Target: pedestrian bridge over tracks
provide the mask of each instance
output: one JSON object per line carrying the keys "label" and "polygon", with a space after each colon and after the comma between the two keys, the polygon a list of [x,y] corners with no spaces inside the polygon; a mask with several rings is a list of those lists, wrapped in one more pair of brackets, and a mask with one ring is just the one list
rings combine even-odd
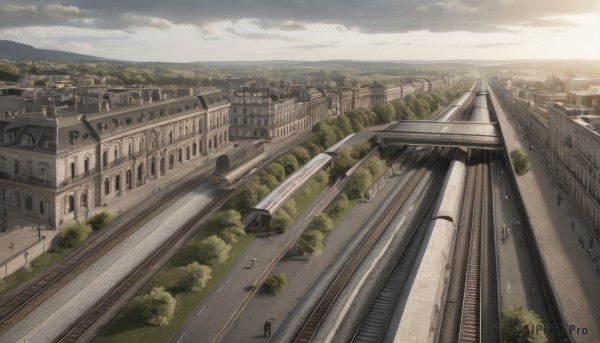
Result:
{"label": "pedestrian bridge over tracks", "polygon": [[445,122],[422,120],[415,121],[403,121],[386,130],[376,131],[376,141],[384,147],[394,145],[406,145],[439,146],[474,148],[492,150],[500,150],[502,141],[499,133],[498,124],[490,122]]}

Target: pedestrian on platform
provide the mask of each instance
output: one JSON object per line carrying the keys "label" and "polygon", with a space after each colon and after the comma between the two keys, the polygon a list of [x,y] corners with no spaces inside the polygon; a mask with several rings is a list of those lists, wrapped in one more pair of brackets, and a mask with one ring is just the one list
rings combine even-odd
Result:
{"label": "pedestrian on platform", "polygon": [[258,263],[256,258],[252,258],[251,261],[251,265],[252,269],[255,265],[259,264]]}
{"label": "pedestrian on platform", "polygon": [[14,250],[14,246],[15,246],[14,242],[11,242],[9,247],[10,247],[11,250]]}
{"label": "pedestrian on platform", "polygon": [[264,337],[270,337],[271,335],[271,322],[272,321],[268,320],[264,323]]}
{"label": "pedestrian on platform", "polygon": [[506,230],[507,234],[507,238],[511,237],[510,236],[510,228],[508,225]]}

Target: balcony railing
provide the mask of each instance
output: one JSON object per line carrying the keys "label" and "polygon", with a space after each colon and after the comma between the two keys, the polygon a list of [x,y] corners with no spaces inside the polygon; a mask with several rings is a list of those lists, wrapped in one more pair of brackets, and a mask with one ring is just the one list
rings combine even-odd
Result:
{"label": "balcony railing", "polygon": [[98,170],[99,169],[95,168],[73,177],[70,177],[62,181],[59,188],[61,188],[80,181],[93,176],[98,173]]}
{"label": "balcony railing", "polygon": [[47,187],[54,187],[55,183],[51,180],[43,179],[31,176],[15,175],[10,174],[5,172],[0,172],[0,178],[3,179],[12,180],[30,184],[42,186]]}

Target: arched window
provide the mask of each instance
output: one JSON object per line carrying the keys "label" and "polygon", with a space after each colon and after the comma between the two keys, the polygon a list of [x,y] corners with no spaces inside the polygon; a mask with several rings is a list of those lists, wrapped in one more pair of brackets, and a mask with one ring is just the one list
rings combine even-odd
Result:
{"label": "arched window", "polygon": [[173,169],[174,165],[174,156],[172,153],[169,157],[169,169]]}
{"label": "arched window", "polygon": [[70,177],[73,178],[75,177],[75,163],[73,162],[71,162],[70,167]]}
{"label": "arched window", "polygon": [[181,163],[182,161],[182,149],[179,149],[178,152],[178,162]]}
{"label": "arched window", "polygon": [[81,195],[81,200],[80,202],[82,207],[88,207],[88,193],[86,188]]}
{"label": "arched window", "polygon": [[190,148],[189,145],[186,149],[186,160],[189,160],[191,155],[190,154]]}
{"label": "arched window", "polygon": [[142,162],[138,167],[138,180],[142,180],[143,173],[144,169],[144,166]]}
{"label": "arched window", "polygon": [[168,139],[169,144],[172,144],[173,142],[173,133],[174,132],[170,131],[169,130]]}
{"label": "arched window", "polygon": [[40,201],[39,206],[39,211],[41,215],[45,215],[46,211],[45,210],[45,205],[44,201]]}
{"label": "arched window", "polygon": [[119,191],[120,189],[120,175],[116,175],[115,178],[115,191]]}
{"label": "arched window", "polygon": [[33,201],[31,196],[26,196],[25,206],[27,210],[33,210]]}
{"label": "arched window", "polygon": [[69,195],[68,198],[68,206],[67,213],[70,213],[74,211],[75,207],[75,199],[73,195]]}
{"label": "arched window", "polygon": [[103,165],[105,168],[108,164],[108,151],[106,150],[104,151],[102,157],[103,155],[102,162],[103,160]]}
{"label": "arched window", "polygon": [[192,155],[195,156],[196,156],[197,150],[197,145],[195,141],[192,146]]}
{"label": "arched window", "polygon": [[20,207],[20,193],[15,191],[14,194],[14,206],[16,207]]}
{"label": "arched window", "polygon": [[118,148],[115,147],[114,152],[114,160],[116,161],[118,158]]}
{"label": "arched window", "polygon": [[104,183],[105,193],[107,196],[110,192],[110,184],[108,178],[106,178]]}
{"label": "arched window", "polygon": [[85,173],[89,172],[89,158],[87,155],[84,159],[84,171]]}

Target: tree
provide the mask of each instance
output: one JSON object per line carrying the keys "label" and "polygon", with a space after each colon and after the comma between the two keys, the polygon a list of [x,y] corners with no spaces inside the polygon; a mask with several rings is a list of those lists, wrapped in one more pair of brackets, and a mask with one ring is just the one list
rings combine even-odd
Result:
{"label": "tree", "polygon": [[216,265],[218,263],[223,262],[228,259],[228,254],[231,249],[231,246],[215,235],[213,235],[201,241],[198,248],[200,261],[204,264],[212,266]]}
{"label": "tree", "polygon": [[184,267],[180,267],[182,271],[181,285],[187,290],[196,292],[201,290],[205,287],[207,282],[211,277],[211,271],[210,267],[200,264],[196,262],[193,262]]}
{"label": "tree", "polygon": [[284,211],[292,218],[296,217],[297,213],[297,211],[295,201],[293,198],[289,198],[282,206],[282,210]]}
{"label": "tree", "polygon": [[273,176],[280,182],[284,180],[285,180],[286,176],[285,170],[283,166],[281,164],[277,163],[272,163],[265,167],[265,171],[269,174]]}
{"label": "tree", "polygon": [[299,166],[298,161],[294,155],[290,154],[286,154],[278,160],[278,163],[282,165],[284,168],[286,175],[289,175],[293,173]]}
{"label": "tree", "polygon": [[336,158],[334,164],[334,169],[339,173],[344,173],[354,165],[357,161],[352,157],[353,149],[349,146],[345,145],[336,150]]}
{"label": "tree", "polygon": [[386,102],[386,103],[378,105],[374,107],[373,106],[373,111],[377,116],[379,120],[380,123],[388,123],[395,119],[396,115],[394,108],[390,103]]}
{"label": "tree", "polygon": [[297,146],[290,151],[290,152],[296,159],[298,163],[303,165],[304,164],[310,160],[310,158],[311,158],[307,149],[301,146]]}
{"label": "tree", "polygon": [[332,219],[336,219],[340,218],[342,213],[344,213],[347,209],[349,204],[348,197],[346,193],[342,193],[336,201],[331,205],[327,211],[327,212]]}
{"label": "tree", "polygon": [[347,185],[348,193],[347,191],[349,197],[355,199],[363,197],[365,192],[368,190],[372,182],[372,177],[368,169],[361,167],[356,170],[352,175]]}
{"label": "tree", "polygon": [[386,166],[385,162],[383,162],[380,158],[376,156],[372,156],[366,163],[366,167],[368,168],[370,173],[373,177],[379,175],[385,170]]}
{"label": "tree", "polygon": [[243,226],[227,226],[221,230],[221,236],[224,241],[228,244],[231,245],[237,243],[240,236],[244,235],[245,233]]}
{"label": "tree", "polygon": [[530,343],[543,343],[548,341],[542,330],[540,331],[533,329],[537,327],[541,327],[542,322],[538,316],[532,311],[528,311],[520,305],[518,305],[505,309],[501,314],[501,332],[504,342],[513,343],[527,342]]}
{"label": "tree", "polygon": [[259,177],[262,184],[266,186],[271,190],[275,189],[279,184],[279,182],[276,177],[270,174],[268,174],[263,171],[264,172],[261,172]]}
{"label": "tree", "polygon": [[242,227],[243,229],[242,217],[240,213],[234,210],[227,210],[222,213],[220,223],[224,226],[231,226]]}
{"label": "tree", "polygon": [[354,132],[358,132],[362,130],[364,128],[360,121],[355,118],[352,118],[349,120],[351,125]]}
{"label": "tree", "polygon": [[355,159],[359,159],[363,157],[368,153],[371,151],[371,145],[368,141],[364,140],[360,140],[360,141],[352,145],[352,157]]}
{"label": "tree", "polygon": [[154,287],[150,293],[145,295],[139,296],[136,301],[141,311],[141,315],[145,320],[148,325],[159,326],[164,326],[169,324],[173,317],[176,304],[176,301],[169,292],[165,291],[163,287]]}
{"label": "tree", "polygon": [[317,230],[310,230],[303,232],[300,236],[298,240],[298,244],[299,250],[310,255],[317,256],[321,253],[323,246],[324,237],[321,231]]}
{"label": "tree", "polygon": [[284,290],[288,283],[286,275],[282,273],[278,274],[276,274],[267,279],[264,284],[268,292],[273,295],[277,295],[279,294]]}
{"label": "tree", "polygon": [[528,157],[525,152],[521,149],[514,149],[510,154],[511,159],[515,169],[515,172],[520,176],[525,174],[528,172],[530,167]]}
{"label": "tree", "polygon": [[262,199],[267,196],[270,192],[270,190],[268,186],[258,183],[254,183],[254,186],[256,190],[257,196],[257,200],[260,199]]}
{"label": "tree", "polygon": [[333,223],[330,217],[325,213],[320,213],[319,215],[315,216],[311,222],[308,227],[309,230],[318,230],[324,233],[330,232],[333,228]]}
{"label": "tree", "polygon": [[256,187],[254,183],[249,182],[240,189],[237,194],[232,200],[234,207],[241,211],[243,211],[251,207],[257,202],[258,198]]}
{"label": "tree", "polygon": [[83,223],[75,223],[63,229],[60,233],[61,240],[60,245],[65,248],[69,247],[73,247],[86,240],[89,235],[92,231],[92,229],[90,225]]}
{"label": "tree", "polygon": [[94,231],[104,227],[105,226],[109,223],[112,217],[110,213],[105,210],[101,212],[96,214],[89,219],[86,223],[89,224]]}
{"label": "tree", "polygon": [[311,141],[310,141],[305,144],[308,152],[311,157],[315,157],[317,155],[321,152],[321,148],[318,145]]}
{"label": "tree", "polygon": [[346,115],[342,114],[337,117],[337,126],[341,129],[345,136],[346,136],[354,132],[354,130],[351,124],[349,119]]}
{"label": "tree", "polygon": [[292,223],[292,219],[289,214],[282,209],[278,209],[280,210],[276,211],[272,218],[270,223],[270,227],[271,229],[280,230],[286,230]]}

